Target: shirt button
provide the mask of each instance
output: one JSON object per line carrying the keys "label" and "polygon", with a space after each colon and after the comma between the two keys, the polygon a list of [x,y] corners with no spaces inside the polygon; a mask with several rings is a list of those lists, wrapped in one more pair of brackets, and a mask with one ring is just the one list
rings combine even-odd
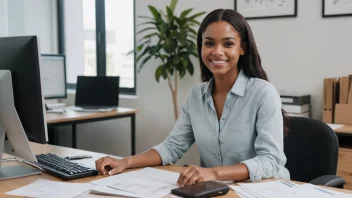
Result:
{"label": "shirt button", "polygon": [[225,118],[222,118],[223,121],[225,121]]}
{"label": "shirt button", "polygon": [[226,108],[228,108],[228,105],[226,105]]}

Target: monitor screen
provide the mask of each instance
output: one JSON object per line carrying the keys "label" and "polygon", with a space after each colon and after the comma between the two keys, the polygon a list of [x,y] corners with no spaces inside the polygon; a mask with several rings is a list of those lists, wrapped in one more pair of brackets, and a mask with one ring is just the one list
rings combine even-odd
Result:
{"label": "monitor screen", "polygon": [[42,54],[41,58],[40,69],[42,88],[43,94],[45,98],[45,99],[56,98],[66,98],[66,77],[65,56],[63,55],[52,55]]}
{"label": "monitor screen", "polygon": [[11,72],[14,101],[15,108],[25,132],[29,140],[40,143],[46,143],[48,139],[44,110],[44,106],[42,94],[39,64],[39,58],[38,41],[36,36],[22,36],[20,37],[0,37],[0,70],[8,70]]}

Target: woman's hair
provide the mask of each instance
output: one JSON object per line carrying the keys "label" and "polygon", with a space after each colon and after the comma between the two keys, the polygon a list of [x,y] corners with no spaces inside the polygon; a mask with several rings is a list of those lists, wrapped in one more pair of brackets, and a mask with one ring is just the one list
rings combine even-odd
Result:
{"label": "woman's hair", "polygon": [[[239,33],[241,40],[241,45],[245,53],[239,58],[237,67],[238,71],[243,70],[244,74],[249,77],[254,77],[262,79],[268,81],[266,73],[262,67],[261,62],[260,56],[257,49],[253,34],[249,25],[243,16],[239,13],[233,10],[229,9],[217,9],[208,14],[205,18],[200,25],[198,32],[197,39],[197,43],[199,58],[201,73],[201,77],[203,82],[208,81],[213,77],[212,73],[206,66],[203,61],[201,56],[202,44],[202,36],[209,24],[215,22],[224,21],[228,23],[233,26],[235,30]],[[288,130],[287,126],[288,124],[288,115],[283,109],[282,111],[284,127],[284,133],[287,134]]]}

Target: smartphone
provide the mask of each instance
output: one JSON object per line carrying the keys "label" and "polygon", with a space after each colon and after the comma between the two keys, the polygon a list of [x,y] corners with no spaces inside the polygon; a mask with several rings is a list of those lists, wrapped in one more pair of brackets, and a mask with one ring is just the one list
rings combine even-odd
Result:
{"label": "smartphone", "polygon": [[220,182],[214,181],[207,181],[203,182],[174,189],[172,189],[171,193],[177,195],[188,198],[206,198],[214,196],[218,196],[227,194],[229,192],[229,188],[227,185]]}
{"label": "smartphone", "polygon": [[92,156],[88,155],[79,155],[77,156],[65,157],[65,159],[72,160],[77,160],[81,159],[92,158]]}

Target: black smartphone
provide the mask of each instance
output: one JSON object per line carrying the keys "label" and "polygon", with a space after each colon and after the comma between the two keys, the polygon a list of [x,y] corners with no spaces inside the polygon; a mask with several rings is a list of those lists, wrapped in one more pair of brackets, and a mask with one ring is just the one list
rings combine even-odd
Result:
{"label": "black smartphone", "polygon": [[72,160],[77,160],[81,159],[92,158],[92,156],[88,155],[79,155],[77,156],[65,157],[65,159]]}
{"label": "black smartphone", "polygon": [[172,189],[171,193],[177,195],[188,198],[208,198],[208,197],[224,195],[228,193],[230,188],[227,185],[220,182],[214,181],[207,181],[205,182],[197,183],[195,184],[182,187],[174,189]]}

